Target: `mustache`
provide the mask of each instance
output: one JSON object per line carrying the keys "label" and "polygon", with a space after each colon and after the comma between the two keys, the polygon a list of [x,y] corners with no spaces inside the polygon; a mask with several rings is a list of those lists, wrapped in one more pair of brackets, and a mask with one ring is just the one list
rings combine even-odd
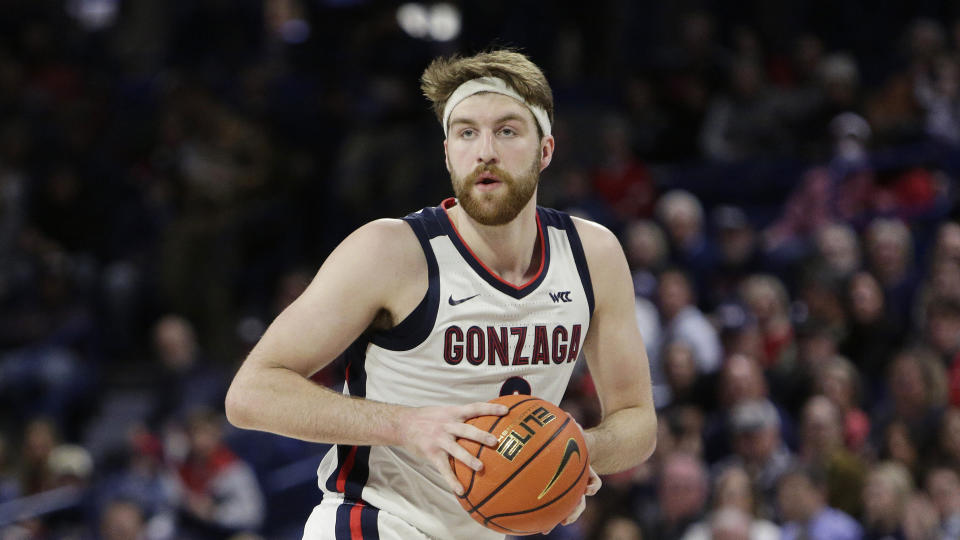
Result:
{"label": "mustache", "polygon": [[464,182],[471,184],[475,182],[481,174],[488,173],[493,174],[496,178],[502,182],[509,184],[514,182],[514,178],[509,173],[495,165],[480,165],[465,177],[464,178]]}

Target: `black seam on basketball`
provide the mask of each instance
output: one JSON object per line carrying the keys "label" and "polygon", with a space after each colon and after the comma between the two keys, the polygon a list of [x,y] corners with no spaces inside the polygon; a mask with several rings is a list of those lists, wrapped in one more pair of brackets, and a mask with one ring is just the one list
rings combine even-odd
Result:
{"label": "black seam on basketball", "polygon": [[[476,509],[469,513],[474,514],[482,518],[484,523],[489,523],[490,519],[478,509]],[[501,528],[512,533],[523,534],[523,531],[518,531],[496,524],[496,526]],[[460,498],[465,498],[469,504],[470,500],[465,496]]]}
{"label": "black seam on basketball", "polygon": [[521,511],[499,514],[484,518],[489,522],[494,523],[497,527],[506,528],[499,524],[493,522],[494,519],[527,513],[536,511],[546,507],[552,504],[564,496],[577,485],[578,481],[582,478],[587,468],[587,464],[585,461],[578,476],[564,491],[554,498],[539,506]]}
{"label": "black seam on basketball", "polygon": [[[508,413],[497,418],[497,420],[488,428],[488,432],[491,432],[500,422],[504,418],[515,408],[527,402],[540,399],[533,397],[528,398],[518,402],[508,408]],[[471,469],[471,473],[469,483],[462,496],[458,495],[459,498],[466,498],[471,491],[474,484],[475,476],[477,471]],[[479,458],[480,454],[486,446],[481,444],[476,452],[475,457]]]}
{"label": "black seam on basketball", "polygon": [[[527,535],[532,533],[528,531],[515,530],[505,526],[498,524],[494,523],[494,526],[498,527],[506,531],[519,535]],[[477,510],[473,512],[475,513],[484,519],[484,525],[491,523],[491,519],[486,516]]]}
{"label": "black seam on basketball", "polygon": [[501,490],[531,463],[536,456],[540,454],[559,434],[571,421],[571,417],[567,416],[566,420],[558,428],[550,437],[550,438],[541,445],[533,454],[496,488],[490,493],[479,503],[470,510],[472,511],[477,509],[487,502]]}

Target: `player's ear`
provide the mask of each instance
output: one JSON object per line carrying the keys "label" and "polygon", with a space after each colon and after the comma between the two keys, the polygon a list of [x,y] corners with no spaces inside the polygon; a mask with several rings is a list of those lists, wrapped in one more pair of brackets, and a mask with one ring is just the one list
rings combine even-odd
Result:
{"label": "player's ear", "polygon": [[540,164],[540,170],[541,172],[551,163],[556,141],[552,135],[544,136],[541,141]]}

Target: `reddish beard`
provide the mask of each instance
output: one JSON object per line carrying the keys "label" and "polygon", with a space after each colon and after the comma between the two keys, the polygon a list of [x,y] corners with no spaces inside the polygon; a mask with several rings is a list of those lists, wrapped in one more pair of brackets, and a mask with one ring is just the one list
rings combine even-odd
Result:
{"label": "reddish beard", "polygon": [[[516,177],[495,165],[481,165],[462,179],[450,172],[455,195],[459,204],[470,217],[482,225],[492,226],[505,224],[513,220],[527,204],[535,192],[539,178],[539,159],[536,159],[526,173]],[[502,184],[503,189],[492,192],[480,192],[475,189],[477,179],[484,173],[493,174]]]}

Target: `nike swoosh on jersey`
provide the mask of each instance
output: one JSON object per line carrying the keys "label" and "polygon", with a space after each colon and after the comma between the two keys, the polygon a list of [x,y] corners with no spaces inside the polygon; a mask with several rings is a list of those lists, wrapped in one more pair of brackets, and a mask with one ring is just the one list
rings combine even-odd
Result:
{"label": "nike swoosh on jersey", "polygon": [[575,453],[580,457],[580,451],[578,443],[574,438],[570,438],[567,442],[561,461],[554,475],[542,492],[538,495],[537,499],[542,499],[553,486],[565,468],[572,455]]}
{"label": "nike swoosh on jersey", "polygon": [[460,304],[478,296],[480,294],[475,294],[475,295],[461,299],[455,300],[453,299],[452,294],[449,298],[448,301],[449,305],[454,306]]}

